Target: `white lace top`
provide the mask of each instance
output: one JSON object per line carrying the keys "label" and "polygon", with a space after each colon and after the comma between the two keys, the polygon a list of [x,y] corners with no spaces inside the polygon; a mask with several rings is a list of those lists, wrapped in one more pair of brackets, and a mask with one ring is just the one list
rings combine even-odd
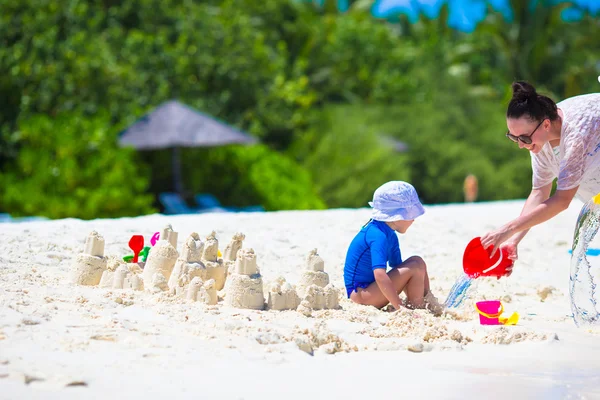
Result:
{"label": "white lace top", "polygon": [[576,196],[581,200],[585,202],[600,192],[600,93],[572,97],[556,104],[563,112],[563,119],[560,143],[555,149],[547,142],[538,154],[532,154],[533,184],[534,189],[540,188],[552,182],[557,177],[557,190],[567,190],[579,186]]}

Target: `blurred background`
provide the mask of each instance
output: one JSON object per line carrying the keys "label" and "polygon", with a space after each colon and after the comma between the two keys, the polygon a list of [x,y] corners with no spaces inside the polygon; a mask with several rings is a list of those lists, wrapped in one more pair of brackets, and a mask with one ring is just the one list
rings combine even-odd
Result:
{"label": "blurred background", "polygon": [[[19,0],[0,4],[0,212],[7,221],[29,216],[86,219],[142,215],[157,212],[173,213],[215,211],[317,209],[366,206],[375,188],[390,180],[409,180],[427,204],[524,198],[530,191],[531,173],[529,154],[506,139],[505,111],[513,80],[527,80],[556,101],[578,94],[600,91],[600,0],[355,0],[221,0]],[[465,196],[466,176],[476,177],[476,198]]]}

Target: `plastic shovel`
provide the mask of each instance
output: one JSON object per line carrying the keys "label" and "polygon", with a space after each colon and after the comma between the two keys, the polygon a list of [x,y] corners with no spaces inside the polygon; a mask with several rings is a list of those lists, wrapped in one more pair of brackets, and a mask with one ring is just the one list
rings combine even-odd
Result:
{"label": "plastic shovel", "polygon": [[132,262],[137,264],[139,253],[143,250],[144,246],[144,237],[141,235],[133,235],[130,240],[129,243],[129,247],[133,250],[134,254]]}

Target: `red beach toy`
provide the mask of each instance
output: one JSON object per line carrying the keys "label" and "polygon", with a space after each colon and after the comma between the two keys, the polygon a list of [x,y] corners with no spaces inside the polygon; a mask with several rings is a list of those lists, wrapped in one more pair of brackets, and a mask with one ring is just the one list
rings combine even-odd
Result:
{"label": "red beach toy", "polygon": [[509,259],[507,251],[504,249],[497,251],[493,258],[490,258],[492,248],[484,249],[480,241],[480,237],[476,237],[468,244],[464,252],[463,259],[463,267],[464,271],[469,277],[474,279],[483,276],[489,277],[490,276],[501,277],[508,273],[507,269],[513,265],[513,261]]}
{"label": "red beach toy", "polygon": [[139,253],[143,250],[144,246],[144,237],[141,235],[133,235],[130,240],[129,243],[129,247],[133,250],[134,254],[132,262],[137,264]]}

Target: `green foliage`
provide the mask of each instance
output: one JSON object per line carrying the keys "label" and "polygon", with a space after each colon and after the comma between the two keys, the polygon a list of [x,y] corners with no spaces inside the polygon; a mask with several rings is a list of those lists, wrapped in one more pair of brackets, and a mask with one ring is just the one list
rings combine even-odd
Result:
{"label": "green foliage", "polygon": [[58,114],[54,119],[43,115],[33,115],[20,121],[17,135],[22,146],[15,164],[7,170],[0,173],[0,207],[16,215],[40,215],[52,218],[77,217],[85,219],[134,215],[153,212],[151,205],[153,197],[144,193],[148,183],[135,159],[133,150],[116,148],[115,135],[111,129],[108,116],[100,114],[94,118],[84,117],[80,113]]}
{"label": "green foliage", "polygon": [[183,164],[185,185],[192,194],[204,192],[222,194],[224,205],[244,206],[260,204],[268,210],[311,209],[321,209],[326,207],[314,190],[311,177],[305,169],[289,158],[263,145],[233,146],[208,149],[190,149],[185,151]]}
{"label": "green foliage", "polygon": [[[262,204],[269,209],[311,208],[332,207],[363,206],[379,184],[395,178],[413,182],[426,202],[461,201],[463,176],[473,172],[479,180],[482,201],[526,196],[530,186],[529,156],[504,138],[504,108],[512,79],[527,79],[557,100],[577,94],[598,91],[600,18],[588,15],[577,23],[566,23],[559,18],[562,8],[548,1],[511,0],[516,19],[511,24],[492,10],[473,34],[464,34],[446,27],[447,7],[436,21],[422,17],[412,25],[405,19],[382,21],[370,16],[370,0],[352,1],[349,11],[338,13],[335,1],[256,0],[194,1],[168,0],[76,0],[65,2],[22,0],[0,4],[0,191],[0,209],[15,214],[94,217],[126,215],[151,211],[149,197],[142,193],[170,190],[172,178],[168,151],[134,156],[130,150],[117,150],[113,131],[127,126],[165,100],[176,99],[259,137],[264,147],[184,150],[184,175],[188,190],[212,192],[226,205]],[[410,145],[407,154],[393,153],[380,136],[388,134]],[[150,162],[152,182],[145,168],[135,164],[142,158]],[[89,148],[88,140],[102,145],[106,155]],[[111,165],[110,172],[99,178],[99,166]],[[137,183],[116,193],[127,181]],[[89,165],[80,158],[97,160]],[[40,168],[31,166],[39,158]],[[101,179],[95,186],[88,180]],[[102,131],[103,142],[95,138]]]}
{"label": "green foliage", "polygon": [[[390,180],[410,180],[410,171],[406,162],[406,156],[394,152],[385,139],[384,132],[379,132],[366,122],[359,107],[346,106],[328,107],[322,114],[321,120],[312,135],[307,135],[301,149],[299,145],[295,151],[300,155],[305,154],[304,164],[312,174],[315,184],[319,193],[329,207],[365,207],[372,197],[373,191],[382,184]],[[319,132],[325,132],[321,138],[317,136]]]}

